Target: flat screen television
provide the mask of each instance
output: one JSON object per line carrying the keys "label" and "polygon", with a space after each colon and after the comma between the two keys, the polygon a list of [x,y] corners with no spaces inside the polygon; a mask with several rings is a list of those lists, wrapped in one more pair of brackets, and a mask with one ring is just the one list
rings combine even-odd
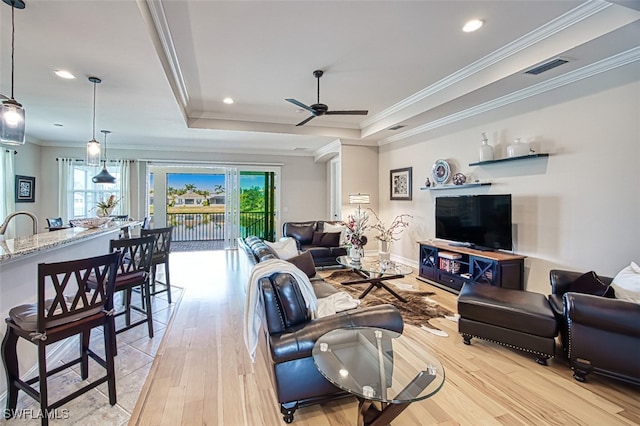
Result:
{"label": "flat screen television", "polygon": [[447,240],[467,246],[482,250],[493,250],[497,249],[512,250],[512,243],[511,194],[491,195],[445,196],[436,198],[435,218],[436,224],[436,238]]}

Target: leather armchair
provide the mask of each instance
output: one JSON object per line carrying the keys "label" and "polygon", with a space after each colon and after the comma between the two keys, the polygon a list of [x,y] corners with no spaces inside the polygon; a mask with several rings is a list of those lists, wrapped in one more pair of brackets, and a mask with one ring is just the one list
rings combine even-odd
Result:
{"label": "leather armchair", "polygon": [[[570,283],[583,273],[559,270],[551,270],[550,276],[553,295],[549,297],[554,313],[560,310],[561,333],[564,351],[574,372],[574,378],[579,381],[586,381],[586,375],[592,372],[640,385],[640,310],[640,304],[617,299],[578,293],[566,292]],[[609,285],[613,278],[598,276],[602,281]]]}
{"label": "leather armchair", "polygon": [[593,372],[640,385],[640,304],[627,301],[577,293],[565,293],[564,298],[568,330],[568,355],[571,366],[574,371],[574,378],[579,381],[584,381],[587,374]]}

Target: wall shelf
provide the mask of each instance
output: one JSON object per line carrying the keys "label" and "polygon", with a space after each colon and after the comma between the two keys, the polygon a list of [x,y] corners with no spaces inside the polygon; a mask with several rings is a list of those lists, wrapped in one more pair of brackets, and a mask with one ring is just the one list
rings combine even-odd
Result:
{"label": "wall shelf", "polygon": [[473,163],[469,163],[469,166],[479,166],[505,162],[521,160],[527,159],[547,157],[550,155],[547,153],[537,153],[521,156],[515,157],[511,157],[486,161],[477,162]]}
{"label": "wall shelf", "polygon": [[480,182],[478,183],[472,183],[459,185],[451,184],[439,185],[428,187],[421,187],[420,190],[438,190],[457,189],[470,188],[484,186],[489,186],[492,184],[489,182]]}

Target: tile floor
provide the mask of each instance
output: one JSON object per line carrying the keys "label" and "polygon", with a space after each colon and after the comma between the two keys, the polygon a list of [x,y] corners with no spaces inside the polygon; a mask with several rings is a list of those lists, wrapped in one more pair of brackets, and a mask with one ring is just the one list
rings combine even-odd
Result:
{"label": "tile floor", "polygon": [[[118,354],[115,359],[117,398],[117,404],[113,407],[109,405],[107,386],[106,382],[64,405],[54,413],[58,418],[50,420],[50,425],[126,425],[134,408],[170,319],[183,294],[183,289],[172,285],[172,302],[170,306],[166,297],[166,292],[156,295],[152,301],[153,308],[154,338],[149,338],[146,324],[138,326],[117,335]],[[48,379],[49,401],[55,401],[79,388],[83,382],[79,373],[79,364],[69,369],[52,376]],[[17,409],[23,417],[6,420],[0,417],[0,425],[40,425],[38,403],[20,390]],[[77,346],[78,338],[75,337],[58,352],[48,354],[48,366],[54,366],[58,363],[76,358],[78,354]],[[104,343],[102,330],[95,329],[92,333],[90,347],[99,355],[104,356]],[[89,379],[103,375],[104,370],[90,358]],[[116,318],[116,328],[121,327],[124,323],[124,315]],[[0,412],[4,412],[5,401],[0,399]],[[139,314],[132,313],[132,320],[139,318]]]}

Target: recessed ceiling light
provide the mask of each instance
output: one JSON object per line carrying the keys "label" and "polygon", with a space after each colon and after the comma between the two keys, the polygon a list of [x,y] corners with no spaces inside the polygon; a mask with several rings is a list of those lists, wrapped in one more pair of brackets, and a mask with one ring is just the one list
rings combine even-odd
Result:
{"label": "recessed ceiling light", "polygon": [[466,22],[462,29],[463,29],[464,32],[473,32],[477,30],[483,26],[484,25],[484,21],[479,19],[473,19]]}
{"label": "recessed ceiling light", "polygon": [[59,77],[66,79],[74,79],[76,78],[73,74],[68,71],[64,70],[55,70],[54,73]]}
{"label": "recessed ceiling light", "polygon": [[227,97],[223,99],[223,102],[226,104],[233,104],[234,102],[233,98]]}

